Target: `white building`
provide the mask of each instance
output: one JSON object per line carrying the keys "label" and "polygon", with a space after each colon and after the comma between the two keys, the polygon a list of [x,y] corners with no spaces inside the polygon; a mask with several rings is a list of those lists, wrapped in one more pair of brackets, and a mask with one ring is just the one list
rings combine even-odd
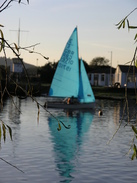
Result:
{"label": "white building", "polygon": [[115,68],[108,66],[95,66],[97,67],[93,67],[91,70],[91,73],[88,73],[88,75],[91,85],[96,86],[110,86],[114,85],[115,79],[114,81],[115,77]]}
{"label": "white building", "polygon": [[18,58],[14,58],[12,59],[13,61],[12,68],[11,72],[16,73],[22,73],[23,71],[23,66],[21,60],[23,61],[23,59],[19,60]]}
{"label": "white building", "polygon": [[137,68],[135,66],[123,65],[118,65],[115,72],[115,84],[116,82],[119,83],[122,88],[126,86],[128,87],[126,88],[134,88],[136,83],[136,88],[137,86]]}

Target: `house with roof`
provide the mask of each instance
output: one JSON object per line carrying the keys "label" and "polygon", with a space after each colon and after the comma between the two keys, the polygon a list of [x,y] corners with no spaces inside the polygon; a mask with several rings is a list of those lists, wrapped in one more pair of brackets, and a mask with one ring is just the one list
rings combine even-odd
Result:
{"label": "house with roof", "polygon": [[137,68],[135,66],[123,65],[119,65],[116,67],[115,76],[115,83],[119,83],[122,88],[126,86],[128,87],[126,88],[134,88],[135,86],[135,82],[137,87]]}
{"label": "house with roof", "polygon": [[113,86],[115,82],[115,68],[108,66],[95,66],[91,68],[91,72],[89,73],[88,74],[89,80],[92,86]]}

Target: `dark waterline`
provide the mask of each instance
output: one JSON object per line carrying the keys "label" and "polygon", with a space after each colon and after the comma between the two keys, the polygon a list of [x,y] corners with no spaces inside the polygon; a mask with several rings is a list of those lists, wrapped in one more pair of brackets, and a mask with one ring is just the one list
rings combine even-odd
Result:
{"label": "dark waterline", "polygon": [[[67,113],[62,110],[51,110],[52,113],[66,125],[71,125],[71,129],[67,130],[63,126],[60,132],[57,130],[58,126],[58,122],[52,116],[42,109],[40,111],[40,115],[39,124],[37,121],[37,107],[31,99],[19,100],[16,97],[15,101],[18,107],[21,111],[21,113],[16,109],[10,100],[6,100],[3,112],[0,113],[0,118],[12,128],[13,136],[13,141],[11,141],[8,132],[5,144],[2,139],[1,157],[12,164],[15,165],[25,173],[22,173],[9,165],[2,161],[0,163],[0,182],[13,183],[25,182],[32,183],[59,182],[108,183],[119,183],[136,182],[137,176],[136,171],[137,165],[136,160],[131,162],[131,152],[129,156],[125,156],[129,149],[131,140],[133,136],[133,133],[130,126],[124,127],[126,120],[126,116],[119,131],[109,145],[105,145],[112,136],[117,128],[123,111],[123,102],[107,100],[97,100],[96,105],[96,111],[86,111],[80,112],[76,111],[72,113]],[[103,116],[98,117],[98,111],[101,107],[103,111]],[[37,99],[42,104],[44,104],[44,96]]]}

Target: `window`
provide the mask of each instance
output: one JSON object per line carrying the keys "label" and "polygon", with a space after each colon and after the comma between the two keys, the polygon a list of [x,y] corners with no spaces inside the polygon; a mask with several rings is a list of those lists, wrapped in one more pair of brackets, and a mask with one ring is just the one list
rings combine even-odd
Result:
{"label": "window", "polygon": [[101,74],[101,81],[104,81],[105,79],[105,78],[104,74]]}
{"label": "window", "polygon": [[130,73],[128,76],[128,77],[127,81],[130,82],[134,82],[135,80],[134,75]]}
{"label": "window", "polygon": [[117,74],[117,80],[119,83],[119,74]]}
{"label": "window", "polygon": [[91,82],[92,76],[92,74],[88,74],[88,77]]}

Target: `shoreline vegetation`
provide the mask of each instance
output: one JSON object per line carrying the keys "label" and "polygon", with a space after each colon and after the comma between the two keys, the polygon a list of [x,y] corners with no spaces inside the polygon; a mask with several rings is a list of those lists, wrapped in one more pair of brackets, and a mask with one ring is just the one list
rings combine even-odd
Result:
{"label": "shoreline vegetation", "polygon": [[[127,97],[126,96],[125,88],[121,88],[107,87],[92,87],[94,94],[96,99],[104,99],[119,100],[123,100]],[[127,95],[128,99],[136,99],[136,94],[135,89],[127,89]]]}
{"label": "shoreline vegetation", "polygon": [[[102,99],[119,100],[124,100],[125,98],[125,88],[121,88],[107,87],[100,87],[92,86],[92,89],[96,99]],[[31,83],[31,85],[33,88],[33,95],[36,96],[41,96],[48,95],[49,90],[50,86],[50,84]],[[16,89],[16,94],[15,91],[16,86],[13,84],[12,83],[9,87],[9,91],[14,95],[22,96],[24,95],[24,91],[23,93],[20,88]],[[136,93],[135,89],[127,89],[127,95],[128,99],[136,99]],[[29,88],[26,85],[26,84],[21,84],[21,87],[25,89]]]}
{"label": "shoreline vegetation", "polygon": [[[119,100],[124,100],[125,98],[125,88],[121,88],[107,87],[98,87],[92,86],[93,91],[96,99],[104,99]],[[130,99],[136,99],[136,94],[135,89],[127,89],[127,97]],[[44,93],[48,94],[49,89],[50,85],[41,85],[41,94],[46,94]]]}

